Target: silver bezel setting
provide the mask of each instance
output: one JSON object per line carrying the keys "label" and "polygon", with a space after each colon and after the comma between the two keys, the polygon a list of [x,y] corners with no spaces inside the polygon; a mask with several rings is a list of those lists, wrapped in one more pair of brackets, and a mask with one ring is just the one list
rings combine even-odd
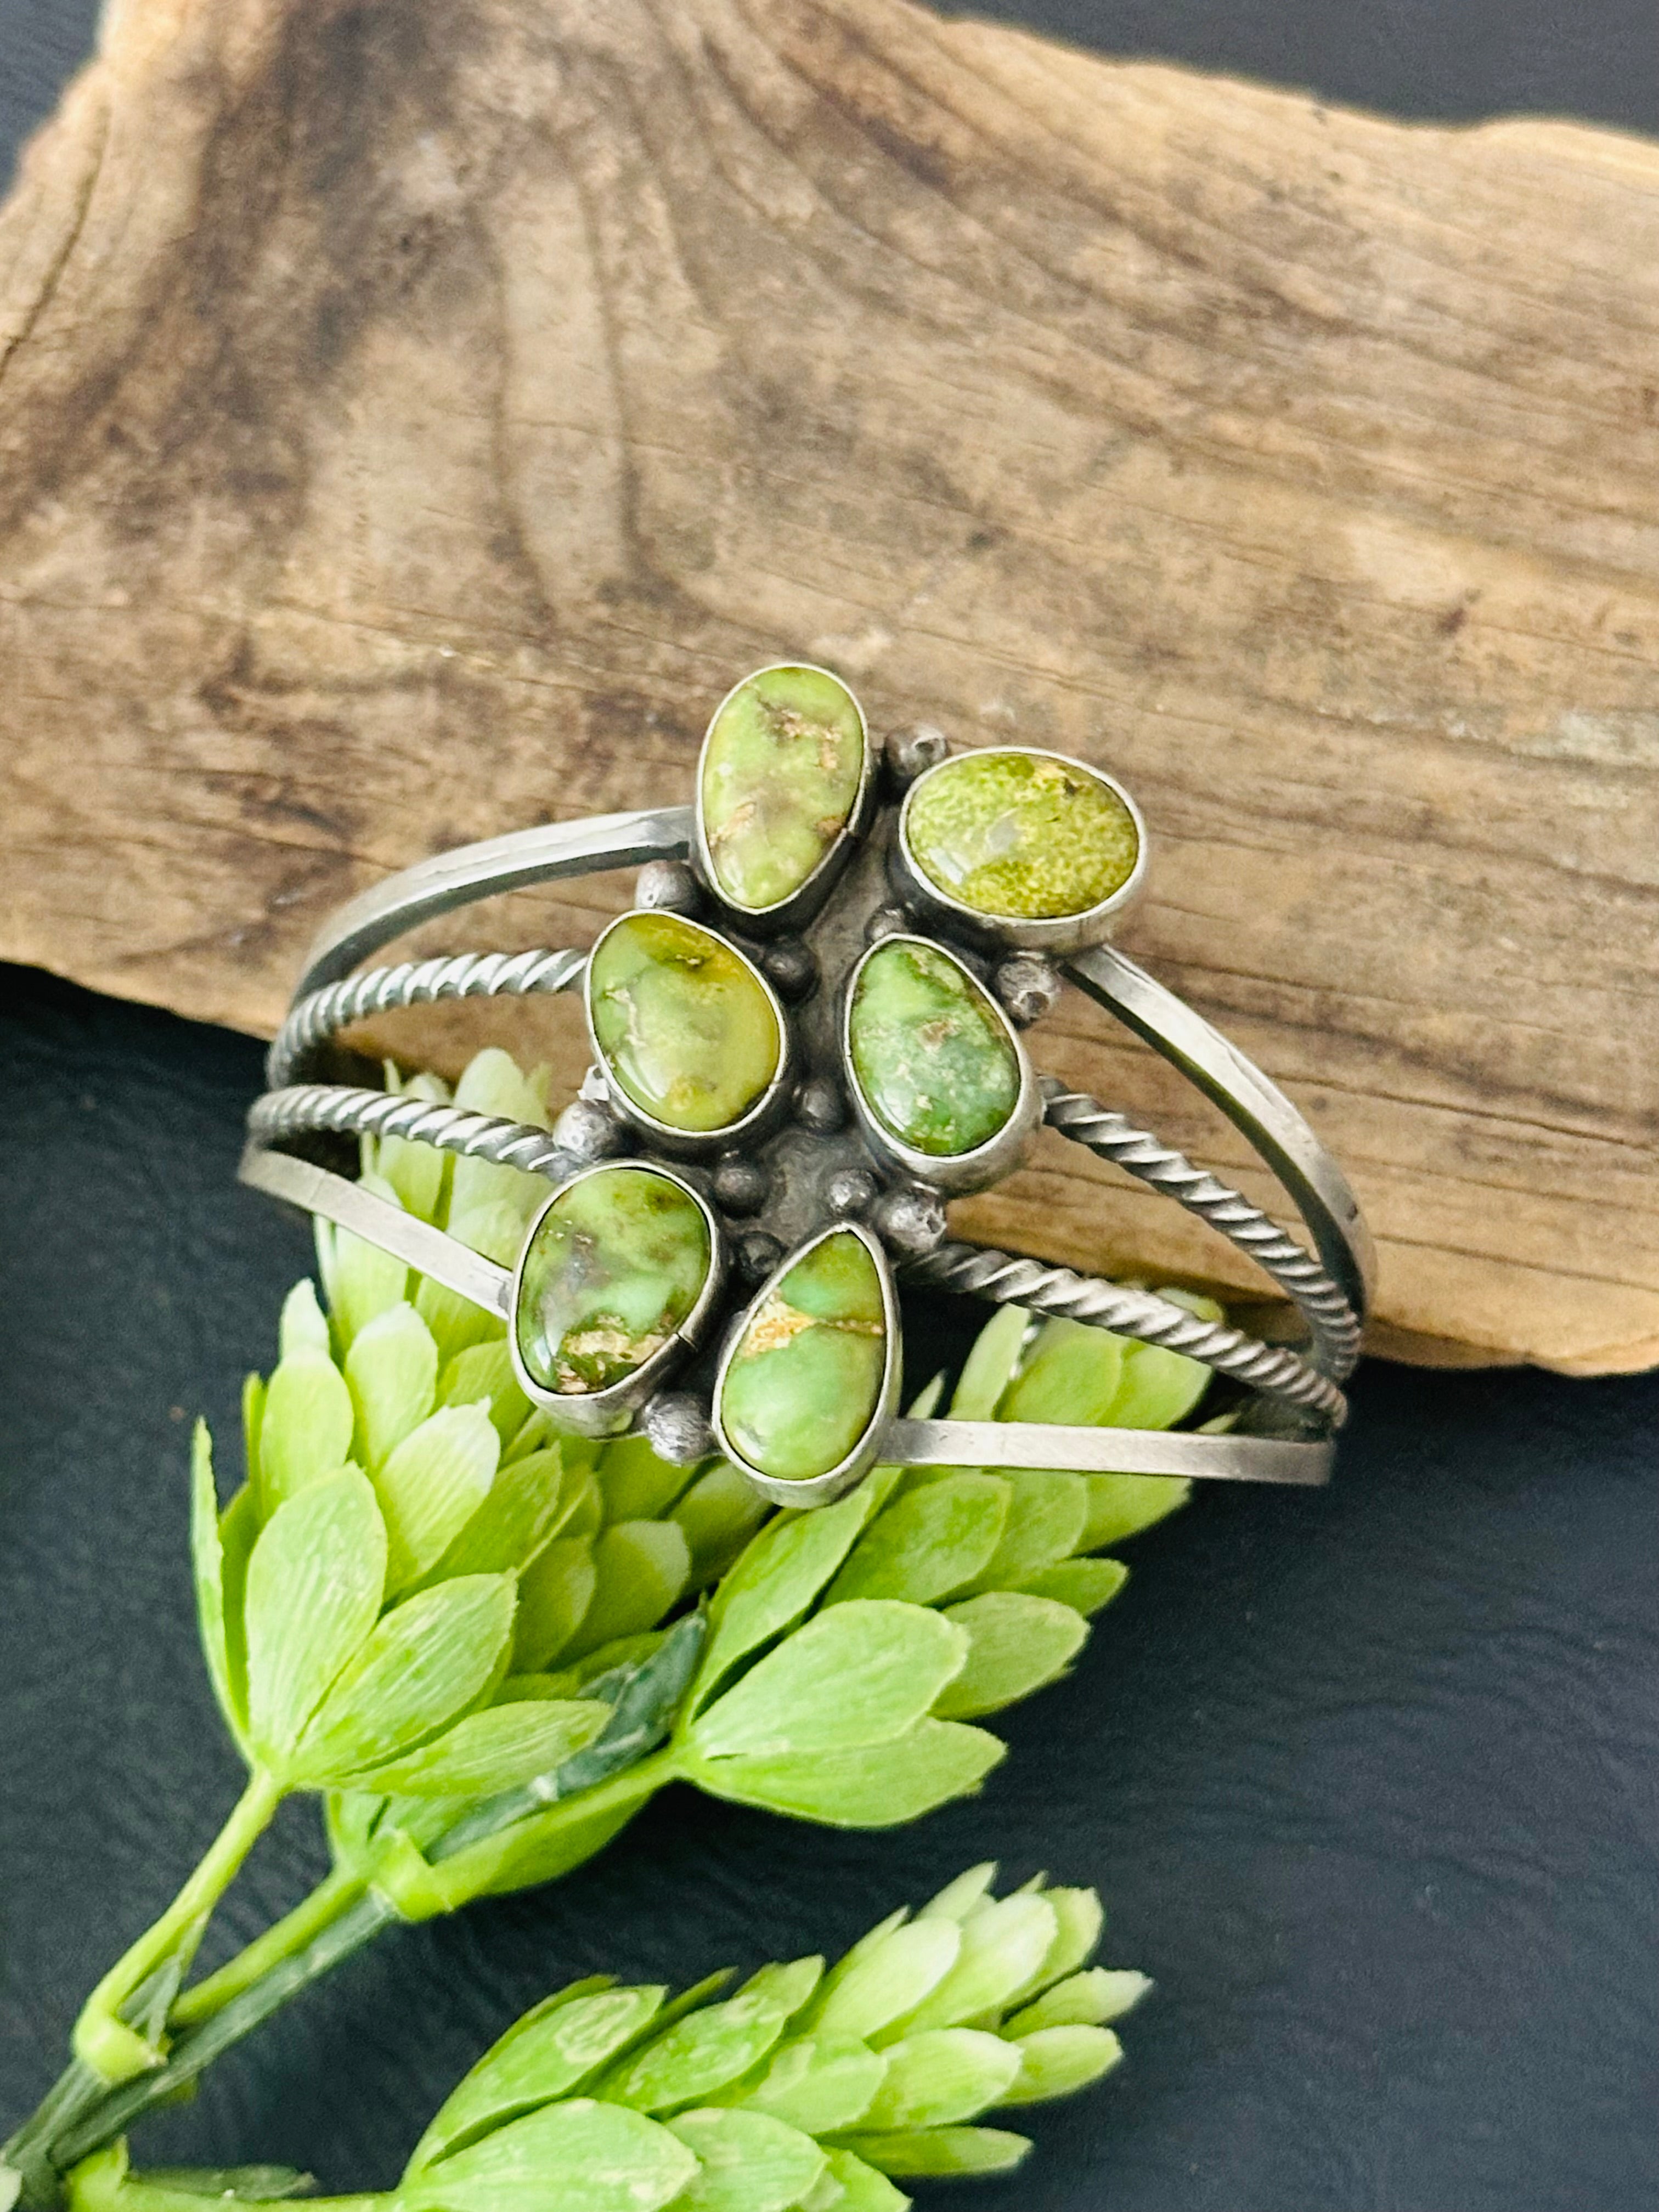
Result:
{"label": "silver bezel setting", "polygon": [[641,917],[662,919],[664,909],[631,908],[606,925],[592,947],[583,980],[583,1007],[589,1038],[607,1099],[620,1119],[650,1137],[665,1152],[684,1158],[700,1158],[730,1149],[738,1139],[765,1134],[787,1114],[792,1091],[794,1053],[792,1031],[779,995],[759,966],[729,938],[705,921],[675,913],[672,919],[715,940],[744,967],[763,994],[774,1017],[779,1040],[779,1063],[765,1091],[739,1120],[707,1132],[687,1132],[664,1123],[633,1101],[615,1074],[598,1036],[593,1013],[593,972],[596,957],[611,933],[624,923]]}
{"label": "silver bezel setting", "polygon": [[[1148,834],[1145,819],[1132,795],[1116,779],[1091,763],[1048,748],[1012,744],[999,744],[957,753],[928,769],[909,786],[900,805],[891,864],[895,879],[907,902],[973,942],[1066,956],[1105,941],[1116,921],[1133,905],[1143,891],[1149,865]],[[916,797],[933,779],[991,754],[1015,754],[1054,761],[1104,786],[1125,807],[1136,830],[1137,856],[1129,877],[1113,893],[1082,914],[1039,918],[989,915],[958,900],[935,883],[910,851],[910,814]]]}
{"label": "silver bezel setting", "polygon": [[[718,1217],[704,1195],[683,1176],[659,1162],[623,1158],[593,1162],[557,1185],[531,1221],[512,1273],[507,1334],[514,1374],[527,1397],[569,1433],[593,1438],[616,1437],[631,1428],[636,1413],[706,1335],[711,1313],[724,1287],[728,1266],[725,1238]],[[690,1313],[673,1335],[629,1376],[601,1390],[581,1394],[551,1392],[530,1374],[520,1351],[519,1331],[523,1274],[532,1246],[544,1218],[568,1192],[594,1176],[620,1169],[632,1170],[661,1178],[690,1198],[698,1208],[709,1237],[709,1264],[702,1289]]]}
{"label": "silver bezel setting", "polygon": [[[730,688],[711,715],[700,749],[695,772],[693,866],[709,897],[760,937],[782,933],[809,921],[820,910],[855,848],[868,830],[875,811],[878,758],[864,708],[851,686],[834,672],[805,660],[781,660],[750,672]],[[863,748],[860,781],[851,805],[839,830],[805,881],[785,898],[763,908],[747,907],[734,900],[721,886],[707,838],[702,793],[706,760],[716,723],[735,695],[757,678],[776,671],[800,669],[829,678],[849,697],[858,715]]]}
{"label": "silver bezel setting", "polygon": [[[845,1081],[857,1126],[873,1154],[910,1182],[930,1186],[945,1197],[957,1196],[991,1187],[1023,1165],[1043,1115],[1043,1100],[1032,1065],[1018,1030],[1000,1002],[950,946],[915,932],[896,932],[866,947],[847,977],[840,1017],[841,1052]],[[853,1008],[860,979],[874,955],[897,944],[913,944],[946,958],[957,968],[991,1012],[1014,1053],[1018,1071],[1018,1092],[1006,1123],[993,1137],[967,1152],[938,1156],[910,1146],[891,1134],[866,1098],[854,1062],[852,1047]]]}
{"label": "silver bezel setting", "polygon": [[[807,1507],[828,1504],[853,1488],[879,1457],[886,1430],[896,1409],[901,1382],[902,1358],[898,1304],[890,1263],[879,1239],[860,1223],[836,1220],[787,1252],[744,1307],[721,1351],[712,1391],[711,1425],[719,1450],[769,1501],[785,1506]],[[845,1234],[855,1236],[872,1257],[882,1292],[884,1336],[883,1375],[875,1407],[856,1445],[838,1464],[817,1476],[794,1481],[771,1476],[753,1464],[736,1448],[725,1428],[722,1412],[724,1390],[731,1363],[755,1315],[795,1266],[830,1237]]]}

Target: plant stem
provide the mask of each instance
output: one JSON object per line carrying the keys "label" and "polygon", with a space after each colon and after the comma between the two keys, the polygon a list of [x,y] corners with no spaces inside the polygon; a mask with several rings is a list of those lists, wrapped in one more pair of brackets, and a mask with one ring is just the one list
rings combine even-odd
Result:
{"label": "plant stem", "polygon": [[367,1886],[359,1875],[336,1868],[303,1900],[219,1969],[179,1995],[169,2016],[169,2028],[180,2030],[201,2024],[284,1960],[301,1951],[362,1897]]}
{"label": "plant stem", "polygon": [[140,1984],[155,1970],[175,1958],[187,1966],[212,1911],[271,1818],[283,1794],[280,1784],[256,1766],[240,1798],[211,1845],[167,1911],[136,1942],[96,1986],[77,2021],[72,2039],[75,2056],[106,2082],[118,2083],[155,2066],[158,2055],[153,2045],[123,2021],[121,2012]]}

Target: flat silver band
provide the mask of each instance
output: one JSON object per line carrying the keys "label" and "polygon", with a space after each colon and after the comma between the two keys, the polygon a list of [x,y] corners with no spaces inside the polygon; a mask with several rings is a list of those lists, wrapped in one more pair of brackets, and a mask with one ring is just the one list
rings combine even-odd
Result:
{"label": "flat silver band", "polygon": [[[1334,1449],[1329,1437],[1282,1438],[1248,1435],[899,1418],[890,1422],[881,1438],[880,1456],[891,1463],[935,1466],[998,1466],[1316,1486],[1328,1481]],[[349,1179],[254,1142],[245,1152],[238,1173],[241,1182],[357,1235],[510,1323],[513,1273]]]}

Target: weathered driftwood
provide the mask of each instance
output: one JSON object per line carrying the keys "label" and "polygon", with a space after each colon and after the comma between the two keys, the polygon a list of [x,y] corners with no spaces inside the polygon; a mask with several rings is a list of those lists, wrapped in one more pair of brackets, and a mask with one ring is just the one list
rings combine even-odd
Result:
{"label": "weathered driftwood", "polygon": [[[325,910],[383,872],[442,845],[544,818],[684,795],[706,711],[735,672],[785,650],[836,664],[883,721],[927,716],[970,741],[1019,735],[1109,763],[1141,796],[1159,842],[1152,896],[1126,940],[1285,1081],[1352,1169],[1382,1245],[1382,1348],[1597,1370],[1659,1358],[1659,149],[1559,125],[1413,130],[1243,85],[1102,61],[875,0],[117,0],[97,59],[31,150],[0,229],[0,613],[4,639],[0,952],[211,1019],[265,1030]],[[1131,1270],[1242,1283],[1209,1236],[1054,1146],[1022,1181],[965,1210],[977,1231]],[[1078,1012],[1047,1056],[1227,1170],[1242,1147],[1146,1054]],[[625,896],[613,881],[504,915],[518,941],[566,941]],[[537,1015],[566,1081],[581,1061],[574,1006]]]}

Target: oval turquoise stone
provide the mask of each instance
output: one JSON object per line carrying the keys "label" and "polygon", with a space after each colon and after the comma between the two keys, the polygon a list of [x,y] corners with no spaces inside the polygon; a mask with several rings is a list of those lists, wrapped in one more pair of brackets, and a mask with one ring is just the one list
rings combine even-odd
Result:
{"label": "oval turquoise stone", "polygon": [[963,755],[943,763],[915,786],[904,813],[904,836],[911,857],[924,876],[943,892],[986,917],[1017,920],[1055,919],[1085,915],[1121,889],[1133,872],[1140,850],[1134,818],[1115,790],[1085,766],[1045,754],[997,748]]}
{"label": "oval turquoise stone", "polygon": [[987,1144],[1006,1126],[1019,1098],[1019,1059],[1004,1016],[972,975],[947,951],[916,939],[899,936],[879,944],[859,969],[848,1014],[848,1050],[857,1088],[878,1123],[901,1144],[931,1157],[958,1157]]}
{"label": "oval turquoise stone", "polygon": [[803,888],[823,862],[852,813],[865,769],[866,735],[862,715],[851,693],[836,678],[811,666],[791,665],[763,670],[738,684],[716,713],[704,744],[698,788],[699,817],[714,887],[732,905],[756,914],[778,905]]}
{"label": "oval turquoise stone", "polygon": [[752,968],[732,947],[700,925],[665,910],[625,915],[600,938],[590,962],[586,994],[595,1048],[624,1097],[641,1110],[673,1129],[693,1134],[716,1133],[742,1120],[775,1080],[783,1055],[783,1036],[773,1004]]}
{"label": "oval turquoise stone", "polygon": [[623,1381],[674,1337],[694,1310],[713,1261],[708,1222],[692,1197],[671,1178],[641,1165],[621,1164],[597,1170],[556,1195],[538,1222],[523,1260],[514,1324],[519,1350],[528,1374],[544,1389],[562,1395],[590,1395]]}
{"label": "oval turquoise stone", "polygon": [[726,1437],[736,1451],[762,1473],[781,1480],[805,1480],[828,1473],[854,1451],[878,1411],[887,1357],[885,1303],[878,1262],[863,1240],[851,1230],[837,1230],[809,1246],[751,1308],[724,1374],[719,1411]]}

